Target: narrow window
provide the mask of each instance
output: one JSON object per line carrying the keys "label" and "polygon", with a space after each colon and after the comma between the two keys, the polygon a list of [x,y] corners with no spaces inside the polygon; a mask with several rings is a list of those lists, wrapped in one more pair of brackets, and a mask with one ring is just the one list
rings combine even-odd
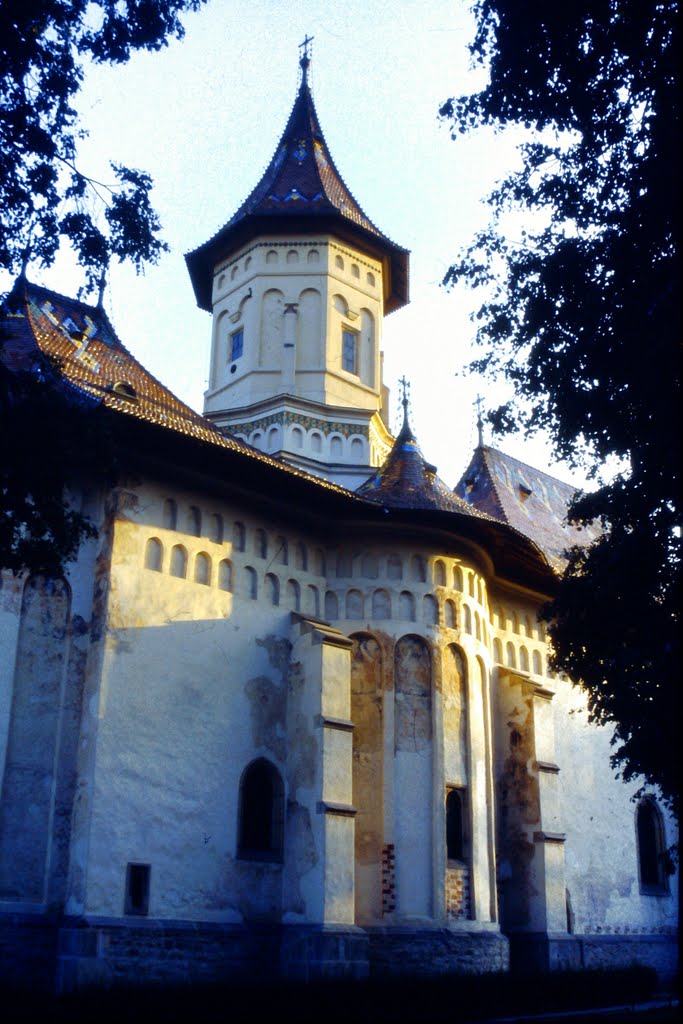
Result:
{"label": "narrow window", "polygon": [[233,333],[230,337],[230,350],[229,361],[233,362],[242,356],[244,344],[244,331],[242,327]]}
{"label": "narrow window", "polygon": [[187,551],[182,545],[175,545],[172,550],[171,554],[170,575],[180,578],[185,578],[187,571]]}
{"label": "narrow window", "polygon": [[153,571],[161,572],[162,568],[162,563],[163,549],[160,541],[153,537],[148,539],[145,552],[145,567]]}
{"label": "narrow window", "polygon": [[232,564],[229,559],[224,559],[219,563],[218,570],[218,585],[220,589],[229,592],[231,592],[233,588],[233,571]]}
{"label": "narrow window", "polygon": [[194,506],[190,506],[188,510],[187,519],[187,531],[188,535],[197,537],[201,535],[201,513],[198,507]]}
{"label": "narrow window", "polygon": [[195,562],[195,582],[204,585],[209,585],[211,581],[211,561],[208,555],[204,552],[200,552],[196,555]]}
{"label": "narrow window", "polygon": [[126,875],[125,906],[124,912],[128,915],[145,916],[149,913],[149,900],[151,868],[149,864],[133,863],[127,863]]}
{"label": "narrow window", "polygon": [[357,333],[345,328],[342,331],[342,368],[346,371],[352,374],[357,374]]}
{"label": "narrow window", "polygon": [[276,768],[266,759],[260,758],[248,765],[241,778],[239,798],[238,842],[237,856],[244,859],[278,862],[282,860],[284,833],[284,789],[281,777]]}
{"label": "narrow window", "polygon": [[464,790],[452,789],[448,793],[446,799],[446,834],[447,856],[448,860],[464,861],[466,852],[465,835]]}
{"label": "narrow window", "polygon": [[663,820],[656,803],[651,797],[647,797],[638,804],[636,822],[640,883],[642,892],[646,894],[661,894],[668,891],[666,864],[667,858],[665,845]]}
{"label": "narrow window", "polygon": [[176,502],[172,499],[165,499],[163,506],[163,526],[167,529],[175,530],[177,525],[177,507]]}

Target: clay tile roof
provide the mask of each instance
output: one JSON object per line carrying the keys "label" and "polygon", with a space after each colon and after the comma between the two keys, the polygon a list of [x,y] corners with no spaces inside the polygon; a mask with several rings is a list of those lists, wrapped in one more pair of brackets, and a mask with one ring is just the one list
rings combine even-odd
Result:
{"label": "clay tile roof", "polygon": [[435,467],[426,461],[409,424],[406,405],[404,403],[404,421],[400,432],[387,459],[371,478],[357,489],[356,494],[385,506],[416,509],[434,509],[464,513],[469,516],[480,514],[452,492],[437,475]]}
{"label": "clay tile roof", "polygon": [[529,466],[493,448],[481,445],[475,451],[469,465],[455,489],[455,493],[469,505],[506,523],[535,542],[556,568],[561,569],[565,562],[565,553],[571,546],[588,544],[599,534],[599,526],[595,525],[580,528],[567,523],[567,509],[577,489],[542,471]]}
{"label": "clay tile roof", "polygon": [[404,305],[408,300],[408,251],[390,240],[366,215],[346,185],[335,165],[322,132],[304,67],[301,84],[286,126],[271,161],[257,185],[231,218],[212,238],[185,256],[199,306],[210,311],[213,267],[231,248],[259,229],[272,230],[276,221],[290,224],[295,217],[303,230],[335,230],[334,225],[350,227],[355,238],[365,240],[373,250],[378,250],[389,260],[391,289],[385,303],[387,313]]}
{"label": "clay tile roof", "polygon": [[144,421],[276,467],[286,474],[313,480],[322,488],[347,493],[345,489],[282,463],[242,442],[223,435],[213,424],[177,398],[140,364],[119,340],[104,310],[57,293],[20,278],[0,308],[0,325],[3,337],[2,360],[10,370],[34,370],[36,350],[55,361],[68,392],[74,397],[110,409],[125,416]]}

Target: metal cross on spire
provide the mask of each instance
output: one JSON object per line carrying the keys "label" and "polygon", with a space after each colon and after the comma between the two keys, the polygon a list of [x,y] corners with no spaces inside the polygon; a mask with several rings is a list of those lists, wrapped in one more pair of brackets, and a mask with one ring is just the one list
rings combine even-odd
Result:
{"label": "metal cross on spire", "polygon": [[406,378],[403,375],[398,382],[402,390],[402,396],[401,400],[404,411],[404,415],[407,415],[407,411],[409,400],[409,396],[410,384]]}
{"label": "metal cross on spire", "polygon": [[478,447],[483,447],[484,444],[483,439],[483,430],[482,407],[483,401],[481,396],[478,394],[475,402],[477,413],[477,420],[476,422],[478,434]]}
{"label": "metal cross on spire", "polygon": [[306,79],[311,57],[311,44],[315,38],[306,35],[304,40],[299,46],[300,51],[302,51],[299,63],[305,80]]}

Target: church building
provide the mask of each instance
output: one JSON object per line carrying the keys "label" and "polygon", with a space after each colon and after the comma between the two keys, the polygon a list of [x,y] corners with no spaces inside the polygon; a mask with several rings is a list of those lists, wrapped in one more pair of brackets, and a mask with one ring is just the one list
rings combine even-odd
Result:
{"label": "church building", "polygon": [[202,416],[177,399],[126,350],[103,309],[51,291],[21,276],[0,310],[4,362],[10,370],[34,370],[45,356],[58,364],[65,401],[81,403],[115,451],[114,470],[76,457],[67,499],[98,528],[60,577],[3,574],[0,601],[0,946],[4,977],[63,991],[136,982],[189,983],[247,977],[307,979],[650,964],[666,979],[676,970],[677,878],[666,850],[676,841],[675,825],[656,792],[621,782],[610,767],[610,731],[590,724],[581,690],[551,671],[542,608],[553,594],[568,546],[592,539],[564,522],[573,488],[480,442],[454,492],[442,482],[412,433],[405,390],[403,428],[392,437],[382,368],[383,318],[408,303],[409,253],[376,227],[347,188],[326,145],[302,57],[299,91],[274,156],[252,193],[217,233],[185,258],[197,302],[211,317],[209,382]]}

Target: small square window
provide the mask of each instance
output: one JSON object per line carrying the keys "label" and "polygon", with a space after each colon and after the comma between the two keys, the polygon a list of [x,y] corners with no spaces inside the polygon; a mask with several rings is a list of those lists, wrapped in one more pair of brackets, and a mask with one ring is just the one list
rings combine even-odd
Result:
{"label": "small square window", "polygon": [[125,910],[126,915],[146,916],[149,911],[150,880],[151,868],[149,864],[135,863],[128,863],[126,873]]}
{"label": "small square window", "polygon": [[230,340],[230,361],[234,361],[243,355],[244,340],[244,331],[242,327],[231,335]]}
{"label": "small square window", "polygon": [[353,374],[357,374],[357,334],[351,330],[342,329],[342,368],[346,371]]}

